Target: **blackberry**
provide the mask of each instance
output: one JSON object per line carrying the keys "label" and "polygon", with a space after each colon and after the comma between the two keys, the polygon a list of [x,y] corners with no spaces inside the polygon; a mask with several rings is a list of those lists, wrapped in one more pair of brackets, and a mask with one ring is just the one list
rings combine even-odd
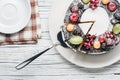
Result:
{"label": "blackberry", "polygon": [[83,10],[84,9],[84,5],[82,3],[78,3],[78,8]]}
{"label": "blackberry", "polygon": [[81,29],[75,29],[73,32],[74,35],[80,35],[81,37],[82,33]]}

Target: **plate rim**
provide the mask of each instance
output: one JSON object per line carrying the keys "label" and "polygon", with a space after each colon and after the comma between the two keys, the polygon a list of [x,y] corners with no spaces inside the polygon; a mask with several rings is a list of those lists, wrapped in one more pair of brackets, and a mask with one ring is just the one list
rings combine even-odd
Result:
{"label": "plate rim", "polygon": [[[11,28],[8,28],[7,27],[5,28],[5,27],[1,26],[2,29],[0,29],[0,33],[3,33],[3,34],[13,34],[18,32],[21,31],[23,28],[25,28],[29,21],[30,21],[30,18],[32,13],[31,11],[31,5],[29,0],[26,0],[26,3],[27,3],[27,9],[28,9],[27,17],[25,23],[24,24],[21,24],[21,26],[19,26],[19,27],[17,26],[12,27],[15,28],[18,27],[16,30],[7,30],[7,31],[5,29],[11,29]],[[24,0],[20,0],[25,2]],[[26,6],[26,5],[25,6]],[[3,30],[4,29],[4,30]]]}

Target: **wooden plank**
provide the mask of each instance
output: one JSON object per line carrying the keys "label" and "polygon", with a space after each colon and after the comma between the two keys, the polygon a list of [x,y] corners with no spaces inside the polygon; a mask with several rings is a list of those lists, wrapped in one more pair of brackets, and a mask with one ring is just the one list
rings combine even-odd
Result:
{"label": "wooden plank", "polygon": [[62,75],[60,76],[5,76],[1,77],[1,79],[0,80],[107,80],[105,79],[114,80],[112,79],[117,80],[119,80],[120,78],[119,76],[112,76],[108,75],[104,76],[106,75],[100,76],[95,76],[97,77],[91,76],[87,76],[75,75],[74,77],[71,75],[66,75],[68,76]]}
{"label": "wooden plank", "polygon": [[23,45],[5,46],[0,46],[0,80],[119,80],[120,78],[120,62],[108,67],[100,69],[88,69],[79,67],[67,61],[62,57],[60,55],[56,50],[55,48],[52,49],[46,53],[41,56],[29,65],[26,68],[19,71],[18,71],[14,68],[17,64],[26,59],[47,48],[51,46],[52,44],[49,33],[48,28],[48,17],[51,10],[52,2],[52,0],[39,0],[39,10],[41,22],[42,28],[42,34],[41,38],[43,39],[40,39],[38,44],[36,45]]}

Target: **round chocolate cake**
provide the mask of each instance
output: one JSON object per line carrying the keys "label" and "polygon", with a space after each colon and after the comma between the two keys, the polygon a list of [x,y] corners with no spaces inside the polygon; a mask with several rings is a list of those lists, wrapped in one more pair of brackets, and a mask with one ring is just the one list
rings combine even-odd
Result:
{"label": "round chocolate cake", "polygon": [[115,48],[119,44],[120,40],[120,5],[118,1],[116,0],[74,0],[70,5],[66,13],[64,21],[64,25],[60,28],[63,28],[61,29],[65,43],[71,48],[75,51],[77,52],[81,52],[87,54],[102,54],[107,52]]}

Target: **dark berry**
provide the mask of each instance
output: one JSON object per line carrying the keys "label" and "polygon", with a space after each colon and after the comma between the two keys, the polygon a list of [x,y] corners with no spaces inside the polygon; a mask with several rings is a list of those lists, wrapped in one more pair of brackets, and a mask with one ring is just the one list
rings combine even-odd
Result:
{"label": "dark berry", "polygon": [[89,36],[90,41],[92,39],[94,38],[91,36]]}
{"label": "dark berry", "polygon": [[96,37],[96,35],[92,35],[92,38],[95,39]]}
{"label": "dark berry", "polygon": [[78,6],[79,9],[84,9],[84,5],[81,3],[79,3]]}
{"label": "dark berry", "polygon": [[79,29],[75,29],[73,32],[74,35],[82,35],[82,31]]}
{"label": "dark berry", "polygon": [[117,10],[114,15],[115,19],[120,20],[120,10]]}
{"label": "dark berry", "polygon": [[102,43],[101,46],[101,47],[104,51],[106,48],[106,43]]}
{"label": "dark berry", "polygon": [[72,13],[77,12],[79,11],[77,10],[79,10],[77,5],[73,5],[71,8],[71,12],[74,12]]}
{"label": "dark berry", "polygon": [[91,40],[87,39],[84,41],[88,42]]}
{"label": "dark berry", "polygon": [[88,44],[89,43],[84,43],[83,45],[85,48]]}
{"label": "dark berry", "polygon": [[120,21],[115,19],[112,19],[111,22],[114,26],[116,23],[120,23]]}
{"label": "dark berry", "polygon": [[94,41],[90,41],[90,44],[93,45],[94,43]]}
{"label": "dark berry", "polygon": [[106,39],[106,42],[108,46],[114,45],[113,44],[113,40],[110,38]]}
{"label": "dark berry", "polygon": [[114,40],[115,45],[118,45],[120,41],[118,37],[117,36]]}
{"label": "dark berry", "polygon": [[106,31],[105,34],[109,34],[109,31]]}
{"label": "dark berry", "polygon": [[110,35],[108,34],[105,35],[107,36],[105,37],[110,38]]}
{"label": "dark berry", "polygon": [[110,38],[114,38],[114,35],[110,34]]}
{"label": "dark berry", "polygon": [[94,2],[94,4],[98,4],[99,2],[100,1],[96,0]]}
{"label": "dark berry", "polygon": [[91,46],[88,44],[85,48],[88,50],[88,48],[89,50]]}
{"label": "dark berry", "polygon": [[94,3],[95,0],[90,0],[91,3]]}
{"label": "dark berry", "polygon": [[89,6],[90,8],[94,10],[95,9],[99,6],[98,5],[99,1],[97,0],[91,0]]}

